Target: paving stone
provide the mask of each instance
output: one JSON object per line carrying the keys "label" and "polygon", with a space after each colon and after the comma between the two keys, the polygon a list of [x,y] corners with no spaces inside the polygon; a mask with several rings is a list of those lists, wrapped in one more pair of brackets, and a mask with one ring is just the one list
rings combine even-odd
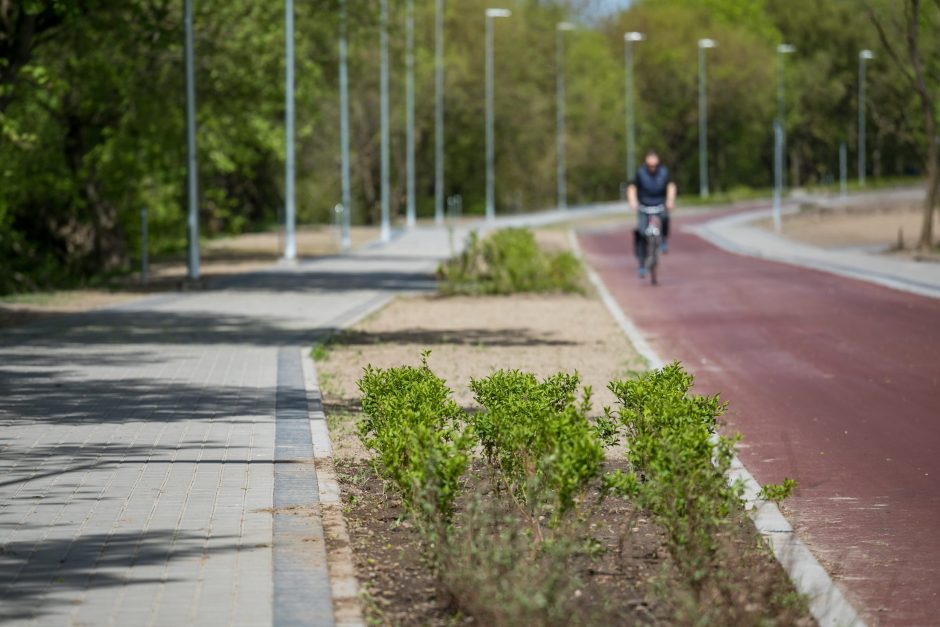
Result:
{"label": "paving stone", "polygon": [[443,230],[411,234],[382,249],[217,281],[208,291],[164,295],[85,314],[54,317],[5,331],[0,339],[0,622],[12,624],[87,625],[210,625],[333,624],[324,564],[295,563],[297,538],[321,531],[316,517],[275,522],[271,511],[279,488],[286,503],[316,504],[315,472],[276,471],[273,460],[310,458],[305,403],[299,370],[299,350],[344,321],[394,294],[428,288],[438,252],[421,259],[415,250],[447,250]]}

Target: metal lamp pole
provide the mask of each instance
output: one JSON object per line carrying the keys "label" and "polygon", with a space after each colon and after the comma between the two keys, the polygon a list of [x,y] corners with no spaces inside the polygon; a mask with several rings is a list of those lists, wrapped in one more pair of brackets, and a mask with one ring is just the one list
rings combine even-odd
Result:
{"label": "metal lamp pole", "polygon": [[200,273],[199,229],[198,208],[198,166],[196,136],[195,82],[194,69],[194,30],[192,0],[185,0],[184,5],[185,38],[184,47],[184,55],[186,84],[187,164],[188,204],[188,276],[190,280],[198,280]]}
{"label": "metal lamp pole", "polygon": [[714,48],[717,44],[714,40],[705,38],[698,41],[699,65],[699,144],[700,176],[700,196],[706,199],[709,195],[707,140],[707,118],[706,49]]}
{"label": "metal lamp pole", "polygon": [[635,154],[635,119],[634,72],[633,47],[634,43],[644,41],[645,35],[638,32],[629,32],[624,34],[625,90],[626,127],[626,180],[629,182],[635,174],[636,169]]}
{"label": "metal lamp pole", "polygon": [[774,181],[773,204],[773,217],[775,231],[779,233],[782,227],[782,196],[785,183],[785,146],[786,142],[785,111],[784,55],[795,52],[795,47],[788,44],[782,44],[777,47],[778,71],[778,114],[774,126]]}
{"label": "metal lamp pole", "polygon": [[389,58],[388,47],[389,43],[388,30],[388,0],[381,0],[381,33],[380,37],[381,55],[381,102],[380,106],[381,128],[381,224],[380,237],[382,242],[388,242],[391,238],[390,213],[390,129],[389,96]]}
{"label": "metal lamp pole", "polygon": [[343,210],[341,218],[341,246],[343,250],[348,250],[351,246],[351,217],[352,207],[350,177],[350,155],[348,85],[347,54],[348,45],[347,40],[347,21],[346,0],[340,0],[339,84],[340,92],[341,163],[341,190]]}
{"label": "metal lamp pole", "polygon": [[406,5],[406,142],[407,165],[406,180],[407,199],[406,204],[406,228],[413,228],[416,223],[416,198],[415,163],[415,65],[414,42],[414,5],[413,0],[407,0]]}
{"label": "metal lamp pole", "polygon": [[866,49],[859,52],[859,82],[858,105],[858,180],[861,187],[865,187],[866,169],[866,125],[865,98],[866,76],[866,61],[874,59],[875,55],[871,50]]}
{"label": "metal lamp pole", "polygon": [[295,218],[295,108],[294,85],[294,13],[293,0],[285,0],[285,54],[286,58],[285,95],[286,154],[285,165],[285,239],[284,258],[288,260],[296,259]]}
{"label": "metal lamp pole", "polygon": [[567,22],[561,22],[556,25],[556,104],[557,126],[557,181],[558,209],[567,210],[566,166],[566,147],[565,124],[566,120],[565,105],[565,66],[564,33],[575,28],[574,24]]}
{"label": "metal lamp pole", "polygon": [[486,99],[486,217],[487,221],[495,220],[495,174],[494,163],[495,159],[494,142],[494,97],[493,22],[493,18],[506,18],[511,16],[511,11],[504,9],[496,9],[492,8],[485,11],[485,39],[486,69],[485,75]]}
{"label": "metal lamp pole", "polygon": [[[786,170],[786,140],[787,134],[786,129],[785,106],[785,68],[784,59],[785,55],[792,54],[797,51],[794,45],[784,43],[777,46],[778,101],[778,119],[780,124],[782,135],[782,140],[781,153],[783,156],[783,160],[780,166],[785,173]],[[786,187],[785,177],[782,185]]]}
{"label": "metal lamp pole", "polygon": [[435,31],[435,185],[435,223],[439,226],[443,225],[444,219],[444,200],[445,196],[444,183],[444,64],[443,60],[444,46],[443,34],[444,28],[444,0],[436,0]]}

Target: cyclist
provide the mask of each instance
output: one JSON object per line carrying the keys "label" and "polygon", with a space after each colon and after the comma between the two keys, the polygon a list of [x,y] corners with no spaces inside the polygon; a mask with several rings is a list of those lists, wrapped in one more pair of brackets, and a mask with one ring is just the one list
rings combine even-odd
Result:
{"label": "cyclist", "polygon": [[639,277],[645,278],[646,240],[644,236],[650,217],[641,211],[640,207],[664,207],[665,213],[661,216],[662,224],[662,240],[661,249],[663,253],[668,253],[669,213],[674,207],[677,189],[666,167],[661,164],[658,154],[651,150],[645,156],[644,163],[637,171],[627,190],[628,201],[631,209],[637,213],[637,225],[634,235],[634,248],[639,264]]}

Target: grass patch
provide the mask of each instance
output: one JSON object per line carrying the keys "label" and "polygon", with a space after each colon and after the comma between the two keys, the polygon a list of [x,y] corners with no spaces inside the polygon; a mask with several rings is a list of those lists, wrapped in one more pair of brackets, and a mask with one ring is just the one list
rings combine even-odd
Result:
{"label": "grass patch", "polygon": [[452,259],[441,264],[438,269],[439,289],[442,294],[491,295],[500,294],[557,292],[584,293],[583,269],[580,261],[570,252],[547,252],[539,247],[531,230],[521,228],[500,229],[482,240],[475,232],[470,234],[464,252]]}

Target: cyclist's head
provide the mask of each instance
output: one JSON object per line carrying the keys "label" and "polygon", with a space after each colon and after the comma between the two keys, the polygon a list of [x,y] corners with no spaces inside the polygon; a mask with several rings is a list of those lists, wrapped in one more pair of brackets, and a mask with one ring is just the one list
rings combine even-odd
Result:
{"label": "cyclist's head", "polygon": [[653,171],[657,169],[660,163],[660,159],[658,154],[655,151],[651,150],[646,153],[645,159],[645,163],[649,171]]}

